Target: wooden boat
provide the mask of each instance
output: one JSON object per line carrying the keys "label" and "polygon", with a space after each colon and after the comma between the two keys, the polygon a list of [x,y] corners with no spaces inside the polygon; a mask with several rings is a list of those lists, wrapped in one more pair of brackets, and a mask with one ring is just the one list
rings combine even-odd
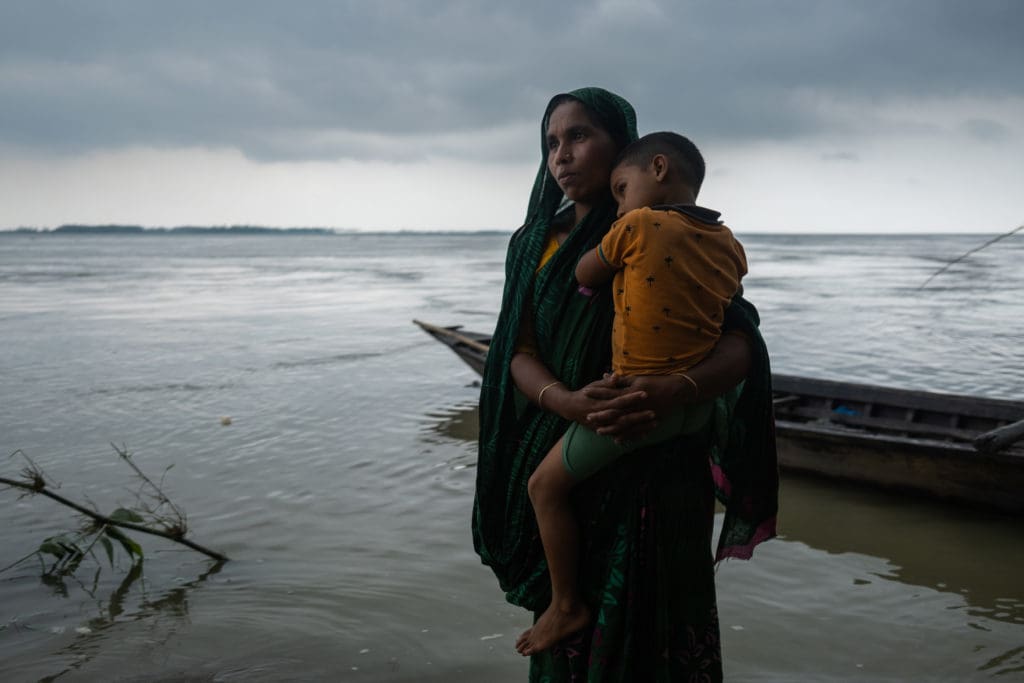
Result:
{"label": "wooden boat", "polygon": [[[899,389],[778,374],[772,375],[780,467],[787,470],[804,472],[1016,513],[1024,513],[1024,402]],[[434,338],[450,347],[470,368],[482,374],[490,335],[413,321]]]}

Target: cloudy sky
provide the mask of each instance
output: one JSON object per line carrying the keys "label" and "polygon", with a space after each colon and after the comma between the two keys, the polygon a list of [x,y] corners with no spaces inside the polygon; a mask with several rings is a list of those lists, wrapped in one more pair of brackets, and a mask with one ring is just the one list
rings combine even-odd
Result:
{"label": "cloudy sky", "polygon": [[720,209],[736,231],[1008,231],[1024,221],[1024,3],[1017,0],[837,0],[683,1],[639,0],[498,2],[437,0],[209,1],[0,0],[0,228],[85,223],[127,223],[151,226],[244,224],[372,229],[512,229],[521,221],[540,152],[539,117],[550,95],[584,85],[601,85],[624,95],[637,108],[641,133],[670,128],[688,134],[703,148],[710,169],[701,203]]}

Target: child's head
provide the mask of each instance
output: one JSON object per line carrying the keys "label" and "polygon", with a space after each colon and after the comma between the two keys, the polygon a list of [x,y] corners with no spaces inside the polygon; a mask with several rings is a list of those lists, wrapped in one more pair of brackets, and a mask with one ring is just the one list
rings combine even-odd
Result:
{"label": "child's head", "polygon": [[619,205],[619,215],[640,207],[662,204],[690,204],[694,202],[702,184],[705,171],[705,164],[702,155],[692,141],[681,135],[670,132],[658,132],[646,135],[626,147],[618,156],[611,175],[611,186],[613,194]]}

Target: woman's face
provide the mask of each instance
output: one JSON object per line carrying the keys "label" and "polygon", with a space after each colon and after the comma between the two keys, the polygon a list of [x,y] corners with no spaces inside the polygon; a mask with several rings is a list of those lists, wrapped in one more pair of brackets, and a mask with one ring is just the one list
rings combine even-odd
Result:
{"label": "woman's face", "polygon": [[552,112],[549,118],[547,132],[547,164],[549,170],[566,196],[577,203],[578,208],[591,208],[595,199],[608,192],[612,164],[619,150],[607,131],[595,125],[582,102],[569,101],[558,105]]}

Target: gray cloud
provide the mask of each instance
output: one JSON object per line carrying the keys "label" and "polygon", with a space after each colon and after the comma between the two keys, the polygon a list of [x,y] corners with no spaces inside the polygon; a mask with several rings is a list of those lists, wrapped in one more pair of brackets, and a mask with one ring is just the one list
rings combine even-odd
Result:
{"label": "gray cloud", "polygon": [[[253,158],[413,158],[426,154],[533,158],[537,149],[522,150],[487,137],[515,127],[534,126],[549,95],[580,85],[600,84],[625,94],[639,109],[642,129],[679,128],[701,139],[784,139],[842,130],[857,124],[807,106],[808,96],[865,104],[888,98],[1024,97],[1018,66],[1024,62],[1024,44],[1014,32],[1024,24],[1024,3],[1007,0],[966,3],[959,0],[863,1],[846,3],[782,2],[527,2],[496,9],[480,3],[435,0],[364,2],[94,2],[9,2],[0,7],[0,143],[63,153],[129,145],[237,147]],[[981,140],[1008,133],[1000,123],[976,117],[962,128]]]}
{"label": "gray cloud", "polygon": [[860,161],[860,157],[856,154],[851,152],[831,152],[820,155],[821,161],[832,162],[844,162],[848,163]]}
{"label": "gray cloud", "polygon": [[963,129],[972,137],[978,140],[989,143],[995,143],[1007,140],[1012,136],[1011,131],[1005,126],[997,122],[986,119],[980,119],[972,118],[963,122]]}

